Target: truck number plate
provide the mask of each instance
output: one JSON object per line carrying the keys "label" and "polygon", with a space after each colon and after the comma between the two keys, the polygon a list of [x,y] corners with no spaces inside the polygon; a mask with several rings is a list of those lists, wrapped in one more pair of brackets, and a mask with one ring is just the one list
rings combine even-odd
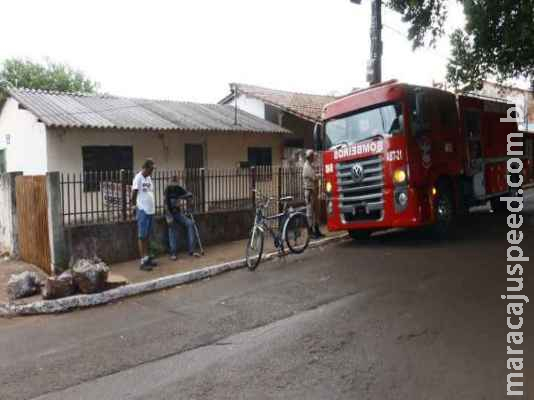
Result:
{"label": "truck number plate", "polygon": [[386,159],[388,162],[395,161],[402,161],[403,159],[403,151],[401,150],[391,150],[393,151],[388,151],[386,155]]}

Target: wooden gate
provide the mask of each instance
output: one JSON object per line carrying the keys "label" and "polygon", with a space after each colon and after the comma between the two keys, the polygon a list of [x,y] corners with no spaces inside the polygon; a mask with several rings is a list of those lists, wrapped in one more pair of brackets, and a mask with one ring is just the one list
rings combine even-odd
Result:
{"label": "wooden gate", "polygon": [[37,266],[47,273],[51,275],[51,265],[50,248],[48,226],[48,206],[46,184],[46,176],[16,176],[16,194],[20,257],[24,261],[33,264]]}

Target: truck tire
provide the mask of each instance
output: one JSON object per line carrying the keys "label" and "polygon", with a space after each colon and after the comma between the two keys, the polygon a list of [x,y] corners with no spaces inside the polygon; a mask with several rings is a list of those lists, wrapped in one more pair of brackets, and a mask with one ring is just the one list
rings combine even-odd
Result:
{"label": "truck tire", "polygon": [[507,212],[507,209],[506,202],[502,202],[499,200],[500,196],[490,199],[491,208],[492,210],[495,214],[503,214]]}
{"label": "truck tire", "polygon": [[348,231],[349,235],[353,240],[362,241],[369,240],[373,231],[369,230],[352,230]]}
{"label": "truck tire", "polygon": [[431,226],[430,231],[433,237],[440,239],[447,237],[454,222],[455,214],[454,197],[449,185],[442,184],[437,186],[437,193],[434,200],[435,223]]}

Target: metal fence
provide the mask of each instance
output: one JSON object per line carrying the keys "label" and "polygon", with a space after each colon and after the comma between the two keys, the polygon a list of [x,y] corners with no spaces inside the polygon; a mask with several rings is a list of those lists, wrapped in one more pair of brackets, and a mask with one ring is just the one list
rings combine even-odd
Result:
{"label": "metal fence", "polygon": [[[296,202],[303,201],[302,176],[302,168],[261,166],[262,167],[221,169],[159,170],[154,172],[152,176],[156,209],[156,215],[164,215],[164,192],[167,185],[174,181],[193,193],[193,198],[183,207],[188,207],[195,213],[204,213],[235,210],[252,209],[257,201],[254,189],[265,195],[274,197],[293,196]],[[60,180],[61,188],[63,221],[65,225],[72,225],[129,221],[133,219],[131,200],[131,185],[133,178],[133,172],[122,170],[75,173],[63,173]],[[273,213],[277,205],[273,203]]]}

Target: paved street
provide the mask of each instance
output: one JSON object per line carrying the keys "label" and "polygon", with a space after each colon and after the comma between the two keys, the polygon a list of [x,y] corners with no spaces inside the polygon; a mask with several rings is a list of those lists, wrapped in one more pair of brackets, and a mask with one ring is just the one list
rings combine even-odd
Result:
{"label": "paved street", "polygon": [[[476,214],[467,219],[448,242],[427,241],[421,234],[403,232],[385,235],[364,243],[345,242],[279,261],[262,264],[256,273],[241,270],[191,285],[128,300],[112,305],[63,315],[0,320],[0,395],[1,399],[297,399],[504,399],[506,384],[506,308],[499,295],[506,293],[506,222],[503,216]],[[534,394],[534,358],[533,303],[525,307],[525,363],[530,399]],[[523,246],[534,258],[534,197],[531,193]],[[525,268],[525,292],[534,300],[529,268]]]}

